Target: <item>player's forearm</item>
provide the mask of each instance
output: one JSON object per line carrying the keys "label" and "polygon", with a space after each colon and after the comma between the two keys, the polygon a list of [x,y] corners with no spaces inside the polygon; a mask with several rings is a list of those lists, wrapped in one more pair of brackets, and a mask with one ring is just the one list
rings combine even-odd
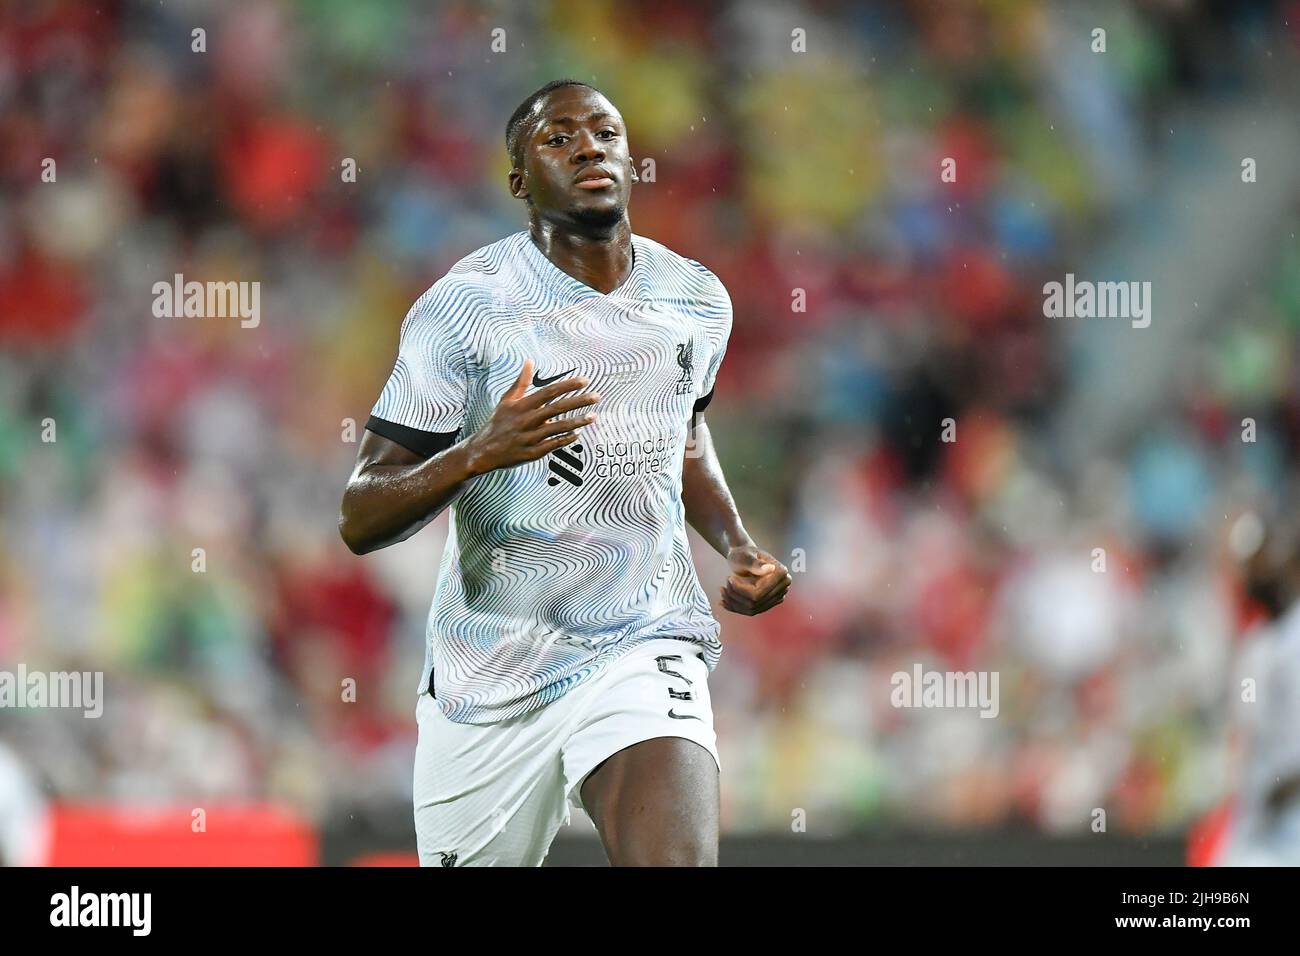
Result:
{"label": "player's forearm", "polygon": [[461,442],[422,462],[409,465],[359,465],[345,490],[340,513],[339,530],[346,544],[355,554],[364,554],[405,540],[445,510],[479,471],[468,442]]}
{"label": "player's forearm", "polygon": [[695,427],[696,455],[685,459],[683,466],[683,502],[687,521],[719,554],[726,556],[732,548],[753,545],[753,541],[745,530],[716,455],[707,423],[701,422]]}

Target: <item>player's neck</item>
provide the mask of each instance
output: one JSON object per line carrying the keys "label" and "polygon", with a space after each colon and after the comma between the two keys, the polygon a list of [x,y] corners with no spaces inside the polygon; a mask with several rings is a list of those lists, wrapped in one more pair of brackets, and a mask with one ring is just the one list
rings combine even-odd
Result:
{"label": "player's neck", "polygon": [[625,216],[608,230],[584,231],[564,225],[537,219],[530,222],[530,237],[543,254],[560,270],[603,294],[607,294],[620,286],[627,278],[633,264],[633,250],[629,220]]}

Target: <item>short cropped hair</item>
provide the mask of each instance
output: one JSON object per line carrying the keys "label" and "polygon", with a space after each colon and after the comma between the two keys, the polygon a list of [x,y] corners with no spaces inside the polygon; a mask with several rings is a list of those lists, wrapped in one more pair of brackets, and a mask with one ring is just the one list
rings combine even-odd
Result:
{"label": "short cropped hair", "polygon": [[602,92],[589,84],[575,79],[557,79],[547,83],[532,93],[514,110],[506,124],[505,138],[506,148],[513,165],[517,167],[522,165],[522,155],[520,151],[520,140],[526,124],[537,102],[553,91],[568,86],[581,86],[598,93]]}

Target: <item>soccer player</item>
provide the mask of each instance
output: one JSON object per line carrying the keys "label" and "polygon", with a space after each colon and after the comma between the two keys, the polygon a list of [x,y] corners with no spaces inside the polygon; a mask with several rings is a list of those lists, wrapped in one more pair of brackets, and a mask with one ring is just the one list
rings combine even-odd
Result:
{"label": "soccer player", "polygon": [[[1288,515],[1295,513],[1279,509],[1267,527],[1257,514],[1249,513],[1238,520],[1234,536],[1240,548],[1240,576],[1248,594],[1265,613],[1267,623],[1257,631],[1240,667],[1239,678],[1249,677],[1256,683],[1256,698],[1241,705],[1247,742],[1242,781],[1222,863],[1233,866],[1300,866],[1300,521]],[[1241,680],[1234,682],[1232,694],[1240,694]]]}
{"label": "soccer player", "polygon": [[415,302],[402,324],[397,361],[369,419],[341,508],[340,532],[358,555],[406,539],[450,506],[450,529],[427,626],[426,659],[420,685],[414,794],[417,841],[422,865],[540,865],[571,803],[590,814],[613,865],[717,865],[720,768],[707,679],[720,657],[719,628],[691,564],[686,521],[730,564],[720,603],[729,611],[754,616],[782,603],[792,580],[786,568],[747,535],[723,477],[704,418],[733,321],[727,290],[706,267],[631,231],[627,208],[635,172],[624,121],[609,100],[588,84],[562,79],[543,86],[522,103],[506,124],[510,192],[527,206],[528,228],[467,255]]}

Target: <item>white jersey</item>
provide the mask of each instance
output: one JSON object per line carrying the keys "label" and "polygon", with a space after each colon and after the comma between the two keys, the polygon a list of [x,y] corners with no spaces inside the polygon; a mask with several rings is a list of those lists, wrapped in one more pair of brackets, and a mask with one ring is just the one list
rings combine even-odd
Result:
{"label": "white jersey", "polygon": [[446,436],[436,448],[480,430],[529,357],[535,362],[532,387],[570,376],[585,376],[602,399],[592,410],[599,420],[579,430],[577,441],[533,462],[494,471],[471,480],[450,507],[450,528],[427,626],[426,660],[419,689],[431,687],[443,713],[454,722],[487,723],[527,714],[586,681],[640,642],[667,636],[699,643],[710,672],[720,657],[719,629],[694,571],[686,533],[682,495],[682,466],[692,412],[709,401],[733,320],[727,290],[707,268],[645,237],[633,235],[634,263],[625,283],[606,296],[558,269],[521,230],[462,259],[415,302],[402,324],[398,359],[366,427],[410,447],[429,437]]}
{"label": "white jersey", "polygon": [[[1242,706],[1247,717],[1246,766],[1225,863],[1229,865],[1300,865],[1300,803],[1293,799],[1289,805],[1275,811],[1268,806],[1268,797],[1277,786],[1300,775],[1300,602],[1295,603],[1280,619],[1261,631],[1246,657],[1240,676],[1255,679],[1257,700]],[[1238,681],[1233,692],[1241,690]]]}

